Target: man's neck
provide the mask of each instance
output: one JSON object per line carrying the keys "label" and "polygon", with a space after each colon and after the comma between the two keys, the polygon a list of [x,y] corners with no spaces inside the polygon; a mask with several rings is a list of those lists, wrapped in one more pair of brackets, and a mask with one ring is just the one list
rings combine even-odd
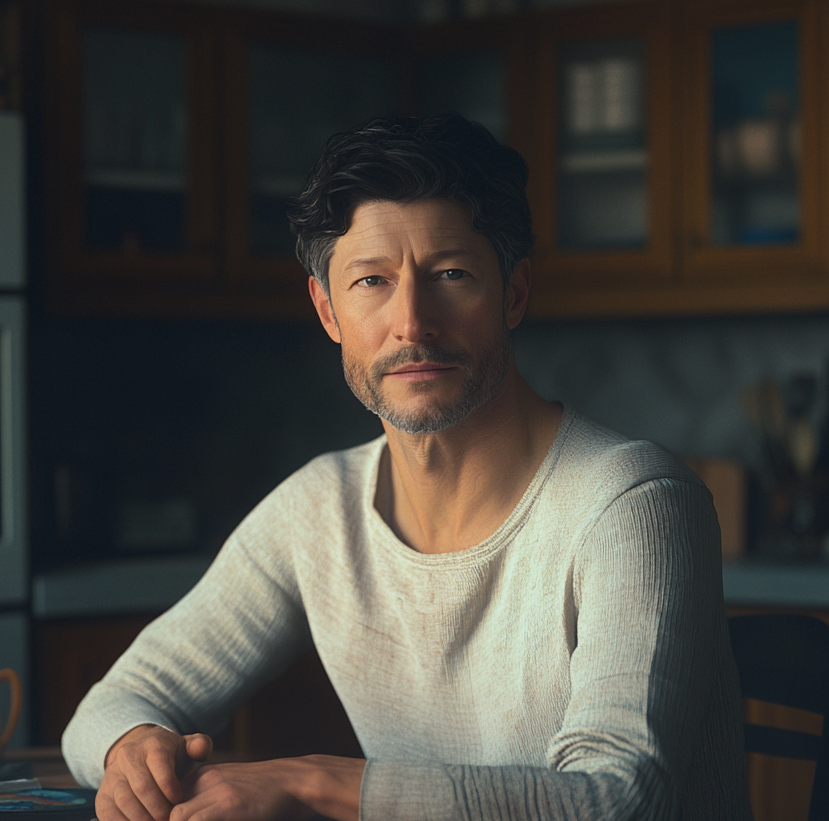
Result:
{"label": "man's neck", "polygon": [[509,516],[539,468],[555,437],[561,415],[561,405],[547,403],[527,386],[512,368],[496,397],[461,424],[435,434],[406,434],[385,423],[389,447],[381,464],[375,503],[379,512],[401,541],[422,553],[442,553],[462,550],[479,543],[494,533]]}

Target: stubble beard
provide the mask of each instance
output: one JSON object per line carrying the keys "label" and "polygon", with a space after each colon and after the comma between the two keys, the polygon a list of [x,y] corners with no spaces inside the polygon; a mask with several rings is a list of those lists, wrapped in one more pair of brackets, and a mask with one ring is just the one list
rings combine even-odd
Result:
{"label": "stubble beard", "polygon": [[[435,347],[421,346],[402,349],[376,362],[369,368],[349,357],[346,346],[342,346],[342,360],[346,381],[354,394],[366,408],[380,417],[397,429],[410,434],[436,433],[458,425],[493,398],[506,376],[511,350],[510,332],[504,323],[499,334],[477,359],[464,351]],[[460,394],[449,403],[429,410],[407,410],[397,407],[383,392],[383,374],[406,365],[425,361],[440,364],[458,366],[466,371]],[[428,381],[408,383],[410,395],[427,394],[435,387]]]}

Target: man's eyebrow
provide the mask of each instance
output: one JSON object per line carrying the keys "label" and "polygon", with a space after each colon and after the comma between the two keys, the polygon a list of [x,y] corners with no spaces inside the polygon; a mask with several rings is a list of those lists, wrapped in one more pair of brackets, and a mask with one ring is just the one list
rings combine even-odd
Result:
{"label": "man's eyebrow", "polygon": [[387,263],[391,261],[390,258],[383,256],[378,257],[364,258],[360,258],[350,261],[344,268],[344,270],[348,270],[354,268],[368,267],[379,264]]}
{"label": "man's eyebrow", "polygon": [[[438,262],[443,259],[462,256],[470,256],[472,252],[464,248],[454,248],[452,249],[438,250],[426,257],[426,261],[431,263]],[[391,262],[390,258],[385,256],[379,256],[367,258],[358,258],[349,262],[343,269],[348,270],[356,268],[370,267],[375,265],[386,264]]]}

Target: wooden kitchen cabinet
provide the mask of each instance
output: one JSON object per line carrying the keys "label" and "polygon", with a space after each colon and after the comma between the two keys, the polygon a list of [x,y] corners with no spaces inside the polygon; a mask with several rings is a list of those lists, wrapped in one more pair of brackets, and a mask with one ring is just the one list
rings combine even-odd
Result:
{"label": "wooden kitchen cabinet", "polygon": [[236,288],[258,288],[267,292],[290,277],[283,290],[299,295],[302,303],[286,313],[312,312],[303,270],[293,255],[295,241],[288,228],[286,206],[288,198],[301,192],[307,175],[329,137],[374,116],[396,110],[400,86],[400,55],[378,28],[349,24],[311,26],[306,22],[280,20],[268,15],[233,15],[223,36],[223,141],[226,151],[223,164],[224,218],[224,271]]}
{"label": "wooden kitchen cabinet", "polygon": [[[823,225],[829,187],[822,161],[827,87],[819,53],[829,41],[828,9],[813,0],[794,0],[657,2],[618,4],[551,15],[538,36],[537,123],[529,165],[538,178],[531,191],[538,241],[531,313],[540,317],[599,317],[825,310],[829,305],[829,262]],[[573,196],[575,177],[587,193]],[[609,111],[616,128],[600,124]],[[639,106],[640,140],[634,133]],[[618,236],[601,234],[609,224]],[[642,76],[638,94],[633,78]],[[620,214],[603,217],[612,208]]]}
{"label": "wooden kitchen cabinet", "polygon": [[[401,29],[229,8],[136,0],[116,5],[102,0],[43,0],[47,13],[44,94],[46,303],[54,312],[162,315],[311,317],[312,309],[284,220],[285,198],[296,192],[327,135],[381,111],[431,113],[452,108],[483,122],[527,157],[531,171],[529,190],[537,239],[530,315],[545,318],[813,311],[829,309],[829,233],[825,226],[829,185],[829,81],[822,53],[829,47],[829,6],[816,0],[639,0]],[[97,40],[108,33],[121,38],[117,59],[153,54],[152,67],[101,72],[106,51]],[[114,105],[120,75],[127,93]]]}
{"label": "wooden kitchen cabinet", "polygon": [[724,282],[804,284],[823,277],[820,242],[821,204],[818,137],[818,53],[820,46],[817,6],[808,0],[789,0],[785,2],[740,4],[688,9],[682,19],[686,57],[683,63],[685,207],[683,274],[686,278]]}
{"label": "wooden kitchen cabinet", "polygon": [[[311,650],[298,657],[282,676],[264,686],[233,714],[224,732],[214,739],[217,750],[252,759],[298,756],[316,753],[361,757],[361,750],[344,710],[315,651]],[[62,733],[84,695],[106,672],[152,619],[151,615],[124,616],[37,621],[33,627],[33,668],[36,679],[35,738],[38,745],[59,746]]]}
{"label": "wooden kitchen cabinet", "polygon": [[35,704],[32,712],[35,717],[33,729],[35,743],[40,746],[59,746],[62,733],[81,700],[94,683],[99,681],[140,632],[151,621],[152,616],[137,615],[105,619],[75,619],[33,622],[32,663],[35,685]]}
{"label": "wooden kitchen cabinet", "polygon": [[100,0],[47,1],[45,7],[46,54],[44,114],[47,261],[45,294],[48,307],[55,312],[294,317],[312,315],[304,271],[296,260],[285,216],[285,201],[300,190],[328,135],[397,106],[399,57],[379,28],[364,24],[301,19],[273,13],[180,4],[142,2],[115,4]]}
{"label": "wooden kitchen cabinet", "polygon": [[676,189],[671,125],[673,113],[671,8],[666,3],[625,5],[552,15],[545,20],[538,38],[537,127],[531,162],[531,202],[538,239],[535,258],[537,295],[540,300],[562,291],[627,286],[636,282],[663,283],[672,277],[672,198]]}
{"label": "wooden kitchen cabinet", "polygon": [[216,100],[209,85],[217,66],[216,45],[206,18],[196,18],[177,6],[160,9],[142,6],[93,2],[85,3],[48,3],[45,9],[46,47],[44,127],[48,296],[52,303],[76,306],[129,293],[136,297],[147,289],[209,287],[219,275],[215,247],[218,219],[217,182]]}

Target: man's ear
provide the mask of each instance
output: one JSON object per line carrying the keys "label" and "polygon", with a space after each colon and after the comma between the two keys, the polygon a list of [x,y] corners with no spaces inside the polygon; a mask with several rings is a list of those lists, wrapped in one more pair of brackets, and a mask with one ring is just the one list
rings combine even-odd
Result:
{"label": "man's ear", "polygon": [[531,268],[529,259],[525,258],[518,262],[506,290],[505,301],[505,317],[508,328],[512,330],[520,324],[526,311],[530,292]]}
{"label": "man's ear", "polygon": [[310,295],[322,324],[331,339],[337,343],[341,342],[339,330],[332,306],[329,298],[320,284],[313,276],[310,276],[308,282]]}

